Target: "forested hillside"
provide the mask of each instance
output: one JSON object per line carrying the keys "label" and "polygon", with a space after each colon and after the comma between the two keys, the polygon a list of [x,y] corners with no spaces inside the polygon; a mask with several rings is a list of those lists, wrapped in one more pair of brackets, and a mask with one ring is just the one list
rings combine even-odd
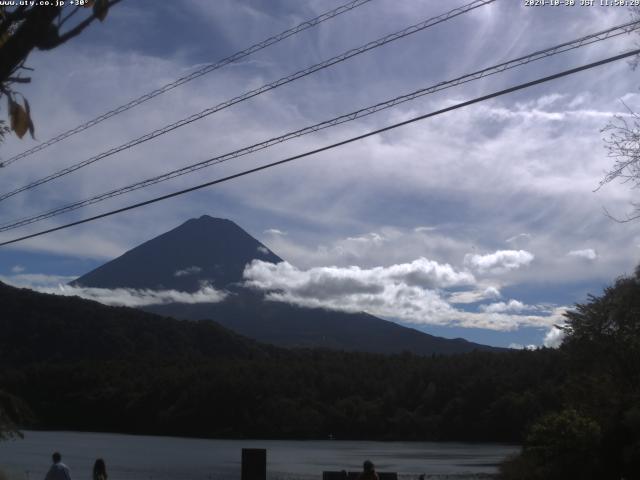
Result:
{"label": "forested hillside", "polygon": [[39,293],[26,289],[17,289],[0,283],[0,301],[3,313],[0,319],[0,362],[4,365],[21,365],[37,363],[67,363],[79,361],[159,359],[173,357],[198,356],[211,359],[222,357],[229,359],[264,355],[276,349],[240,336],[213,322],[183,322],[125,307],[109,307],[93,301]]}
{"label": "forested hillside", "polygon": [[620,279],[601,296],[591,297],[567,316],[565,344],[558,350],[483,352],[444,356],[388,355],[322,350],[289,350],[263,345],[240,337],[211,322],[179,321],[125,308],[113,308],[80,299],[51,296],[0,286],[0,299],[6,313],[0,322],[0,386],[7,393],[22,399],[32,410],[36,428],[69,429],[237,438],[323,438],[505,441],[524,442],[522,455],[504,464],[503,472],[506,479],[640,479],[640,274],[631,277]]}
{"label": "forested hillside", "polygon": [[558,480],[570,478],[588,479],[640,479],[640,266],[633,276],[619,279],[600,296],[591,296],[567,315],[567,337],[562,347],[563,361],[557,366],[564,371],[565,381],[559,387],[562,397],[562,408],[549,410],[531,426],[525,437],[523,455],[504,466],[506,478],[516,480]]}
{"label": "forested hillside", "polygon": [[6,313],[0,321],[0,383],[3,389],[24,399],[35,413],[35,427],[228,437],[328,438],[460,439],[518,441],[531,419],[559,402],[558,387],[562,373],[557,367],[562,353],[554,351],[490,353],[482,352],[450,356],[384,355],[323,350],[285,350],[244,339],[211,322],[179,321],[125,308],[115,308],[80,299],[53,296],[1,286],[0,300]]}

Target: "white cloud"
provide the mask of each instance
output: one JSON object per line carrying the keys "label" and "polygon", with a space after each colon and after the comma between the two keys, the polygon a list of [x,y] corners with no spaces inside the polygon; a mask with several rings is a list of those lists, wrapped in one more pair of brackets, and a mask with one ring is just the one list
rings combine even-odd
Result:
{"label": "white cloud", "polygon": [[386,238],[379,234],[374,232],[372,232],[365,235],[354,237],[347,237],[346,240],[348,242],[353,242],[359,244],[367,244],[369,243],[377,245],[380,244],[386,240]]}
{"label": "white cloud", "polygon": [[488,286],[484,291],[485,298],[497,298],[501,297],[501,295],[500,290],[496,287],[492,286]]}
{"label": "white cloud", "polygon": [[598,254],[595,250],[591,248],[586,248],[588,249],[573,250],[567,253],[567,256],[577,257],[592,261],[598,258]]}
{"label": "white cloud", "polygon": [[[371,288],[377,289],[381,283],[388,282],[423,288],[443,288],[455,286],[472,285],[476,282],[472,274],[465,272],[458,272],[448,264],[443,264],[424,258],[420,258],[410,263],[392,265],[388,267],[377,267],[369,269],[365,269],[355,266],[345,268],[333,267],[317,267],[304,271],[298,269],[287,262],[283,262],[276,264],[255,260],[246,266],[244,274],[250,286],[268,290],[287,288],[294,288],[301,291],[308,291],[315,293],[316,288],[320,291],[326,288],[332,290],[339,290],[349,295],[349,286],[359,289],[361,285],[367,292]],[[335,287],[340,283],[340,288]],[[345,286],[345,290],[339,289]]]}
{"label": "white cloud", "polygon": [[197,266],[191,266],[184,269],[179,270],[174,273],[174,276],[179,277],[194,275],[199,274],[202,270],[202,268]]}
{"label": "white cloud", "polygon": [[217,290],[209,285],[203,285],[201,289],[193,293],[170,290],[129,289],[123,288],[112,289],[63,286],[61,285],[57,288],[35,288],[39,292],[67,296],[75,296],[96,301],[103,304],[113,306],[139,307],[151,305],[161,305],[173,303],[185,303],[189,304],[206,303],[216,303],[221,301],[226,297],[227,293]]}
{"label": "white cloud", "polygon": [[441,289],[453,286],[472,286],[475,280],[469,272],[457,272],[449,265],[444,265],[422,258],[410,263],[367,269],[356,267],[315,267],[308,270],[301,270],[286,262],[275,264],[255,260],[245,267],[244,275],[247,286],[266,292],[266,299],[307,307],[353,312],[365,311],[378,316],[420,324],[431,324],[503,330],[512,330],[524,326],[548,326],[558,319],[555,311],[550,315],[516,315],[500,312],[470,312],[453,308],[442,295]]}
{"label": "white cloud", "polygon": [[435,231],[439,228],[435,226],[420,226],[414,228],[414,232],[419,233],[421,233]]}
{"label": "white cloud", "polygon": [[454,292],[449,295],[448,301],[453,304],[465,304],[476,303],[484,300],[501,298],[501,294],[499,288],[494,286],[489,286],[482,290],[464,291]]}
{"label": "white cloud", "polygon": [[278,252],[281,257],[302,268],[310,268],[318,266],[335,265],[343,267],[356,264],[362,267],[371,268],[375,266],[408,263],[419,257],[434,258],[440,259],[440,263],[450,263],[460,258],[459,252],[468,251],[472,244],[441,232],[417,232],[413,229],[404,229],[388,226],[381,226],[377,232],[363,233],[349,233],[343,236],[328,238],[326,242],[310,245],[293,232],[287,237],[279,236],[268,238],[267,242],[272,249]]}
{"label": "white cloud", "polygon": [[544,108],[552,105],[556,103],[561,99],[566,97],[566,95],[554,93],[550,94],[539,97],[536,101],[537,108]]}
{"label": "white cloud", "polygon": [[531,310],[535,308],[518,301],[512,299],[507,302],[499,302],[493,303],[486,305],[480,305],[479,309],[484,312],[491,313],[517,312],[518,313],[527,310]]}
{"label": "white cloud", "polygon": [[560,347],[565,337],[565,333],[563,329],[558,328],[554,325],[550,327],[550,328],[546,334],[543,343],[545,347],[552,348],[556,348]]}
{"label": "white cloud", "polygon": [[521,241],[531,240],[532,236],[531,234],[527,233],[520,233],[518,234],[513,236],[505,240],[506,243],[511,243]]}
{"label": "white cloud", "polygon": [[0,281],[16,287],[32,289],[44,293],[68,296],[75,296],[100,302],[107,305],[118,306],[138,307],[150,305],[174,303],[215,303],[221,301],[227,296],[226,292],[220,291],[208,284],[203,284],[197,292],[191,293],[172,290],[158,290],[121,288],[115,289],[77,287],[66,285],[77,278],[77,276],[65,276],[34,273],[30,274],[20,274],[9,276],[0,276]]}
{"label": "white cloud", "polygon": [[530,344],[525,346],[525,345],[520,344],[516,343],[512,343],[510,344],[509,344],[508,348],[512,349],[521,350],[536,350],[538,347],[535,345]]}
{"label": "white cloud", "polygon": [[553,325],[563,321],[565,308],[563,307],[556,307],[548,311],[541,307],[536,307],[539,313],[535,315],[531,314],[480,312],[476,312],[456,311],[452,317],[455,321],[450,323],[466,327],[481,328],[504,331],[509,331],[516,330],[522,327],[544,327],[549,328]]}
{"label": "white cloud", "polygon": [[465,264],[481,273],[488,272],[499,273],[520,268],[520,267],[529,265],[534,260],[534,255],[528,251],[522,250],[500,250],[490,254],[483,255],[475,254],[466,254],[464,258]]}
{"label": "white cloud", "polygon": [[278,229],[272,228],[264,231],[265,234],[277,236],[283,236],[288,234],[284,231]]}
{"label": "white cloud", "polygon": [[266,255],[270,253],[269,249],[261,245],[257,247],[258,252]]}
{"label": "white cloud", "polygon": [[[600,217],[601,206],[624,209],[637,192],[613,185],[595,194],[591,192],[609,165],[599,130],[619,105],[618,98],[637,103],[637,81],[621,61],[610,68],[592,70],[580,76],[580,90],[573,81],[561,82],[457,111],[295,163],[153,206],[21,243],[0,253],[8,266],[18,262],[14,252],[35,251],[78,257],[109,259],[201,212],[204,205],[219,205],[250,231],[259,232],[274,224],[283,228],[269,233],[269,247],[300,267],[403,264],[422,256],[455,265],[475,245],[479,252],[493,252],[508,236],[530,231],[529,243],[508,243],[511,250],[522,248],[537,254],[531,268],[509,268],[509,285],[548,280],[555,294],[559,285],[575,280],[601,283],[629,269],[637,254],[638,235]],[[422,42],[411,41],[372,51],[366,55],[224,111],[39,188],[36,195],[21,195],[0,204],[0,216],[9,220],[66,204],[70,191],[79,199],[203,159],[205,155],[226,152],[388,98],[390,92],[404,92],[459,75],[458,65],[486,66],[496,58],[515,58],[532,49],[524,40],[537,34],[559,43],[626,20],[626,9],[570,9],[549,15],[533,15],[517,1],[477,10],[484,22],[470,21],[479,28],[459,28],[467,17],[442,25],[441,32],[463,59],[436,58],[441,68],[410,60],[421,54]],[[260,67],[223,69],[138,107],[135,111],[68,139],[3,172],[0,191],[7,191],[242,92],[307,64],[308,51],[322,59],[414,20],[441,13],[441,2],[397,2],[386,0],[376,9],[360,9],[357,14],[324,23],[316,35],[303,35],[289,47],[263,50]],[[184,37],[163,50],[165,42],[119,46],[80,41],[77,48],[33,53],[28,64],[35,68],[34,81],[23,89],[31,104],[40,142],[195,68],[202,56],[189,54],[199,47]],[[489,79],[421,99],[354,123],[282,144],[258,155],[207,170],[206,176],[215,177],[314,148],[410,116],[434,110],[455,97],[466,100],[501,83],[514,85],[530,74],[516,69]],[[201,0],[203,22],[234,44],[249,20],[235,2],[224,2],[224,9]],[[274,15],[266,1],[260,13],[271,22],[252,21],[250,31],[257,40],[273,33],[274,21],[286,29],[293,15],[301,19],[323,2],[288,2],[285,14]],[[582,63],[623,46],[627,37],[619,37],[544,62],[551,70],[564,68],[566,61]],[[195,184],[203,175],[189,175],[114,200],[100,208],[115,208]],[[568,261],[566,246],[585,244],[608,254],[598,259],[598,270],[585,261]],[[384,227],[400,229],[407,225],[443,225],[438,236],[423,229],[412,235],[393,237]],[[12,136],[3,143],[3,158],[20,152],[37,142]],[[138,30],[152,40],[159,30],[150,16],[139,10]],[[484,287],[476,286],[472,292],[453,292],[446,301],[485,300]],[[92,85],[92,89],[61,89],[53,96],[43,85]],[[377,232],[385,241],[359,241],[364,232]],[[128,36],[128,22],[121,21],[115,35]],[[305,227],[308,233],[286,244]],[[496,266],[482,274],[505,272]],[[93,214],[85,210],[69,220]],[[40,223],[44,229],[60,223]]]}
{"label": "white cloud", "polygon": [[352,312],[366,311],[380,316],[391,316],[407,320],[428,323],[431,317],[440,317],[451,308],[433,289],[448,286],[473,284],[474,278],[466,272],[456,272],[450,265],[444,265],[422,258],[408,264],[403,264],[365,269],[353,266],[344,268],[332,267],[318,267],[305,271],[300,270],[286,262],[275,264],[255,260],[246,266],[244,274],[248,286],[268,292],[267,299],[309,307],[324,308]]}
{"label": "white cloud", "polygon": [[51,287],[70,282],[76,279],[78,276],[69,276],[34,273],[26,274],[23,273],[9,276],[0,276],[0,281],[13,286],[23,288],[29,288],[36,289],[42,287]]}

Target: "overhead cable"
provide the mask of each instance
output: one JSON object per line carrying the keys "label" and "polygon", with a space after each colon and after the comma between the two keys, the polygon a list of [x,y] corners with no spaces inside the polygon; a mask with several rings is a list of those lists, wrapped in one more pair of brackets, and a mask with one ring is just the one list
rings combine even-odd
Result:
{"label": "overhead cable", "polygon": [[5,167],[21,159],[29,156],[74,135],[90,128],[108,119],[131,109],[177,87],[232,63],[240,60],[258,51],[268,47],[305,30],[316,26],[325,21],[350,11],[367,3],[372,0],[352,0],[340,6],[311,19],[305,21],[291,28],[214,63],[210,63],[192,72],[109,111],[71,129],[57,135],[52,138],[14,156],[5,161],[0,163],[0,167]]}
{"label": "overhead cable", "polygon": [[71,173],[122,151],[153,139],[239,103],[299,79],[368,51],[413,34],[468,12],[472,10],[496,1],[497,0],[475,0],[469,4],[453,9],[446,13],[413,25],[402,30],[385,36],[359,47],[347,51],[339,55],[284,77],[238,96],[212,107],[151,132],[80,162],[53,173],[14,190],[0,195],[0,201],[4,200],[22,192],[29,190]]}
{"label": "overhead cable", "polygon": [[542,50],[538,51],[483,69],[406,94],[297,130],[221,155],[115,189],[35,215],[0,225],[0,233],[79,209],[102,201],[165,181],[268,148],[274,145],[341,124],[349,122],[421,97],[430,94],[492,75],[568,51],[623,34],[640,27],[640,20],[620,25]]}
{"label": "overhead cable", "polygon": [[0,243],[0,247],[15,243],[72,227],[155,203],[238,178],[313,155],[345,145],[428,118],[432,117],[520,90],[603,65],[632,56],[640,54],[640,49],[635,49],[621,54],[564,71],[505,89],[483,96],[400,122],[357,136],[319,148],[221,178],[185,189],[97,215],[9,240]]}

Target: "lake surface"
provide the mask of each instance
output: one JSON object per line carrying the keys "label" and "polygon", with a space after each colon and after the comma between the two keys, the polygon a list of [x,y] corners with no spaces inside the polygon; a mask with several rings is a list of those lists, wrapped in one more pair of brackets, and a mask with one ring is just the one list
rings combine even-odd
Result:
{"label": "lake surface", "polygon": [[507,456],[518,451],[519,447],[510,445],[424,442],[312,441],[244,440],[218,440],[95,433],[26,431],[24,439],[0,443],[0,466],[11,474],[11,479],[42,480],[50,465],[51,454],[56,450],[61,452],[64,462],[71,468],[73,480],[90,479],[93,463],[97,457],[105,458],[110,480],[199,480],[240,479],[241,448],[267,448],[267,475],[271,479],[320,479],[323,470],[360,470],[363,460],[372,459],[378,471],[396,471],[405,479],[417,478],[423,472],[430,478],[475,478],[474,474],[486,475],[497,472],[496,465]]}

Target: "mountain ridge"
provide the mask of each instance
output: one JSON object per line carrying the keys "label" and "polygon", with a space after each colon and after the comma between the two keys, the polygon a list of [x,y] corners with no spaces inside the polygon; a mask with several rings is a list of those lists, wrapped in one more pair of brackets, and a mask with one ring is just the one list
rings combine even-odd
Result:
{"label": "mountain ridge", "polygon": [[[96,287],[101,288],[172,289],[193,293],[200,288],[203,276],[216,287],[225,287],[241,280],[245,265],[252,259],[256,258],[276,264],[283,260],[230,220],[204,215],[197,219],[191,219],[171,230],[155,237],[131,249],[114,259],[71,282],[72,286]],[[223,256],[235,256],[234,262],[226,262],[223,269],[219,267],[225,263]],[[219,255],[223,248],[227,253]],[[204,256],[210,262],[202,262]],[[189,268],[197,270],[190,273]],[[167,257],[169,251],[173,256]],[[162,262],[157,261],[160,256]],[[232,240],[232,244],[226,243]]]}
{"label": "mountain ridge", "polygon": [[498,348],[473,343],[463,339],[447,339],[435,336],[364,313],[350,313],[334,310],[301,307],[285,303],[265,300],[262,294],[243,286],[245,265],[256,259],[273,263],[282,262],[281,258],[232,221],[203,215],[139,245],[113,260],[78,278],[71,285],[78,286],[104,288],[169,289],[194,293],[205,284],[230,292],[223,301],[214,303],[175,303],[142,307],[147,311],[184,320],[213,320],[227,328],[249,338],[283,347],[310,348],[314,347],[388,354],[406,351],[423,355],[463,353],[475,350],[503,350]]}

